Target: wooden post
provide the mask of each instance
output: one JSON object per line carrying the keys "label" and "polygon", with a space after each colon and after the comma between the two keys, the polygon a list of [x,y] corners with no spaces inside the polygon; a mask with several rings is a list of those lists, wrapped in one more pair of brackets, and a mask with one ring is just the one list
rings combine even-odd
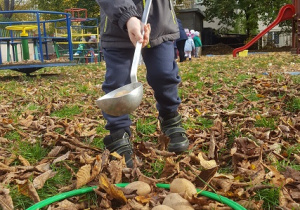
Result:
{"label": "wooden post", "polygon": [[293,0],[293,4],[295,7],[295,15],[293,20],[292,29],[292,54],[300,54],[300,0]]}

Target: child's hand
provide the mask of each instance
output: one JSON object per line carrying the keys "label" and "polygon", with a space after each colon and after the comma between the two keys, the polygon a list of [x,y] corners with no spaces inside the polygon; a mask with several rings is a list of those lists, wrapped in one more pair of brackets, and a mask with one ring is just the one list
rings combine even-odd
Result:
{"label": "child's hand", "polygon": [[146,24],[145,26],[144,24],[144,36],[142,46],[143,47],[147,46],[149,42],[150,36],[151,28],[150,24]]}
{"label": "child's hand", "polygon": [[127,24],[127,28],[130,40],[135,46],[137,42],[138,42],[142,43],[142,47],[144,47],[148,44],[149,40],[150,33],[151,29],[150,24],[148,24],[144,25],[144,36],[142,35],[141,30],[141,22],[138,18],[134,17],[132,17],[128,20]]}

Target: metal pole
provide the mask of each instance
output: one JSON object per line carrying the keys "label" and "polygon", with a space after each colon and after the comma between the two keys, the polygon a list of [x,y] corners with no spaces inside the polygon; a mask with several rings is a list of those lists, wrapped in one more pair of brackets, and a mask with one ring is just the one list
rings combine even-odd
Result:
{"label": "metal pole", "polygon": [[41,32],[40,21],[40,15],[38,11],[36,14],[37,21],[38,31],[39,48],[40,54],[40,60],[43,64],[44,60],[42,42]]}
{"label": "metal pole", "polygon": [[44,37],[45,48],[46,54],[46,60],[49,60],[48,45],[48,37],[46,40],[47,35],[46,30],[46,22],[43,22]]}
{"label": "metal pole", "polygon": [[2,45],[0,40],[0,66],[2,63],[2,59],[1,46]]}
{"label": "metal pole", "polygon": [[71,34],[71,19],[70,14],[68,14],[66,15],[67,31],[68,46],[69,48],[69,60],[72,61],[73,61],[73,46]]}

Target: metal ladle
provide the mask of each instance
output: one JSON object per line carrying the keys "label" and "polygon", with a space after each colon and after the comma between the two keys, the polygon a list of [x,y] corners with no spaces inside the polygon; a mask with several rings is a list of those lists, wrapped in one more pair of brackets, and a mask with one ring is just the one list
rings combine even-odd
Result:
{"label": "metal ladle", "polygon": [[[142,43],[138,42],[137,41],[136,45],[132,64],[130,73],[131,83],[114,90],[110,92],[96,100],[96,104],[101,110],[110,115],[115,116],[119,116],[131,113],[133,111],[139,106],[142,100],[143,94],[143,84],[137,81],[137,71],[138,65],[140,58],[142,46]],[[142,28],[147,22],[152,1],[153,0],[147,0],[144,10],[142,18]],[[144,31],[141,33],[144,34]]]}

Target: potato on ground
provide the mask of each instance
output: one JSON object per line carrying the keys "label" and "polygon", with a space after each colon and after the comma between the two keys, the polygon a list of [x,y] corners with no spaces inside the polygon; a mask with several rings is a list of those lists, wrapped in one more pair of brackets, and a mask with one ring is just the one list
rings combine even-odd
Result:
{"label": "potato on ground", "polygon": [[141,196],[143,196],[147,195],[151,192],[151,188],[150,185],[144,182],[140,181],[137,181],[133,182],[129,184],[124,188],[127,189],[137,190],[136,193]]}
{"label": "potato on ground", "polygon": [[174,209],[175,210],[192,210],[194,209],[191,204],[187,200],[183,198],[177,193],[170,193],[170,194],[166,196],[162,204],[170,207]]}
{"label": "potato on ground", "polygon": [[189,180],[182,178],[175,178],[170,185],[170,192],[172,193],[176,193],[183,194],[186,199],[186,196],[191,197],[197,193],[196,187]]}

